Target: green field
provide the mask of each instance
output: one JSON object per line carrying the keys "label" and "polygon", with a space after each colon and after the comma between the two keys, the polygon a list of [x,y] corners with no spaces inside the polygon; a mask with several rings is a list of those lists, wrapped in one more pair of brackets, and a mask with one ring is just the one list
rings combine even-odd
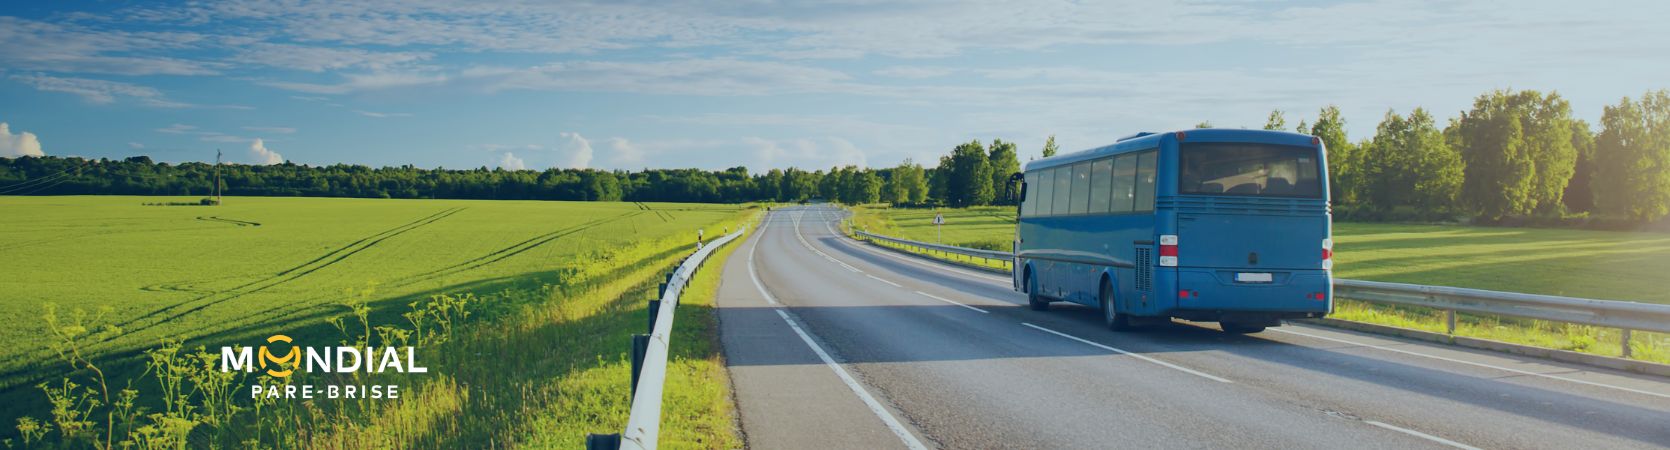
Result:
{"label": "green field", "polygon": [[[301,342],[372,341],[383,339],[374,326],[411,326],[402,314],[433,304],[436,294],[468,299],[470,317],[449,338],[421,348],[433,376],[404,383],[418,385],[400,403],[306,406],[313,421],[213,427],[222,442],[262,431],[293,433],[266,446],[501,446],[519,443],[574,446],[584,435],[547,435],[544,426],[604,432],[624,425],[627,336],[643,327],[643,301],[652,295],[658,276],[691,250],[699,227],[711,238],[743,224],[758,211],[747,206],[579,202],[229,198],[224,206],[148,206],[144,203],[194,202],[197,198],[97,197],[0,197],[0,255],[11,265],[0,282],[0,313],[11,320],[0,334],[0,438],[19,438],[10,427],[20,417],[51,418],[39,383],[69,377],[86,386],[91,373],[72,370],[47,347],[53,340],[43,317],[45,305],[54,304],[61,318],[80,311],[106,310],[100,323],[116,326],[104,337],[82,340],[84,349],[110,376],[112,385],[131,378],[143,404],[156,391],[157,381],[141,378],[140,352],[173,340],[194,346],[251,345],[272,334],[285,333]],[[729,447],[735,443],[728,416],[681,428],[670,423],[668,435],[687,437],[694,447]],[[676,365],[720,372],[716,352],[706,346],[675,349]],[[688,402],[669,400],[669,414],[682,408],[709,411],[729,396],[704,387]]]}
{"label": "green field", "polygon": [[[1343,278],[1460,287],[1602,299],[1670,304],[1670,234],[1558,229],[1482,227],[1469,226],[1336,222],[1333,227],[1336,252],[1335,276]],[[854,226],[881,234],[931,242],[936,238],[932,219],[935,214],[944,214],[943,239],[945,244],[1006,250],[1013,235],[1014,209],[1007,207],[983,207],[964,209],[901,209],[871,206],[855,208]],[[1612,355],[1620,354],[1617,331],[1539,323],[1520,324],[1488,318],[1463,317],[1460,334]],[[1342,303],[1334,317],[1439,331],[1444,330],[1438,315],[1431,312]],[[1670,363],[1670,337],[1636,334],[1637,357]]]}

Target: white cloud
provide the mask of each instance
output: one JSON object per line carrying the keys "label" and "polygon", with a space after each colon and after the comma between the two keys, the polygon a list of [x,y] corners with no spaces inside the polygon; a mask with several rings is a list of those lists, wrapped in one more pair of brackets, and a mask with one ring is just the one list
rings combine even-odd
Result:
{"label": "white cloud", "polygon": [[611,163],[613,167],[622,168],[630,168],[641,167],[646,163],[645,154],[643,150],[634,145],[625,138],[615,137],[608,140],[608,146],[611,156]]}
{"label": "white cloud", "polygon": [[850,79],[845,73],[835,70],[776,62],[743,60],[732,58],[682,59],[645,62],[602,61],[572,61],[519,69],[498,67],[467,70],[465,74],[470,81],[483,84],[488,91],[522,90],[592,91],[687,95],[758,95],[827,92]]}
{"label": "white cloud", "polygon": [[82,78],[57,77],[35,74],[37,75],[12,75],[12,79],[22,82],[42,91],[68,93],[82,97],[86,101],[97,104],[111,104],[119,98],[131,99],[148,106],[171,108],[185,107],[190,105],[169,100],[159,91],[150,87],[112,81]]}
{"label": "white cloud", "polygon": [[244,48],[230,60],[244,64],[313,72],[354,68],[362,68],[377,71],[410,64],[429,59],[434,55],[427,52],[377,52],[353,48],[339,48],[285,44],[261,43]]}
{"label": "white cloud", "polygon": [[890,77],[912,79],[921,79],[942,77],[955,73],[955,69],[944,67],[906,66],[895,66],[874,71],[873,74],[881,76]]}
{"label": "white cloud", "polygon": [[353,112],[367,117],[378,118],[407,117],[414,116],[410,113],[396,112],[380,112],[360,110],[354,110]]}
{"label": "white cloud", "polygon": [[523,159],[515,156],[512,152],[505,152],[498,161],[497,166],[498,167],[508,170],[525,170],[526,166]]}
{"label": "white cloud", "polygon": [[742,138],[743,144],[753,149],[755,163],[749,166],[755,170],[761,170],[793,166],[815,170],[828,167],[852,165],[868,168],[866,153],[852,143],[844,139],[833,137],[817,139],[802,138],[798,139],[776,140],[753,137]]}
{"label": "white cloud", "polygon": [[17,134],[12,134],[8,123],[0,122],[0,157],[40,156],[44,156],[39,140],[35,134],[21,131]]}
{"label": "white cloud", "polygon": [[251,144],[249,150],[249,155],[253,164],[260,165],[273,165],[280,164],[284,162],[283,156],[266,148],[262,139],[256,137]]}
{"label": "white cloud", "polygon": [[157,53],[190,48],[201,44],[209,37],[189,32],[133,32],[91,28],[61,21],[45,22],[0,15],[0,65],[11,69],[127,75],[209,75],[218,73],[217,64],[165,56]]}
{"label": "white cloud", "polygon": [[362,91],[409,87],[438,84],[448,80],[448,76],[431,73],[398,72],[377,72],[375,73],[343,74],[344,82],[333,84],[306,83],[282,81],[268,81],[261,84],[283,89],[314,94],[343,94]]}
{"label": "white cloud", "polygon": [[241,129],[252,131],[279,134],[292,134],[298,131],[294,128],[290,127],[258,126],[245,126]]}
{"label": "white cloud", "polygon": [[196,133],[197,126],[176,123],[167,127],[154,130],[161,133],[174,134],[181,134]]}
{"label": "white cloud", "polygon": [[573,168],[577,169],[588,168],[593,157],[594,151],[589,141],[577,132],[563,132],[559,135],[567,141],[561,145],[560,150],[567,156],[565,168]]}
{"label": "white cloud", "polygon": [[128,142],[128,146],[132,149],[136,150],[140,150],[145,148],[144,144],[137,142]]}

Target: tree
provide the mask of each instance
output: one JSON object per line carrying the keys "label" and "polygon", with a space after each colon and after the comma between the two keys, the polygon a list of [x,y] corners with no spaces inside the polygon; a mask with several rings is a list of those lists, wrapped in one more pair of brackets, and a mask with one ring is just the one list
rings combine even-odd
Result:
{"label": "tree", "polygon": [[994,139],[989,148],[988,161],[991,170],[991,181],[993,196],[992,204],[1014,204],[1003,194],[1006,192],[1008,179],[1012,174],[1020,171],[1020,165],[1018,161],[1017,146],[1012,142],[1005,142],[1000,139]]}
{"label": "tree", "polygon": [[1350,141],[1346,132],[1346,123],[1337,106],[1330,105],[1321,109],[1317,119],[1310,129],[1300,131],[1317,137],[1324,143],[1330,177],[1330,197],[1335,204],[1346,205],[1355,204],[1358,200],[1356,186],[1361,185],[1361,148]]}
{"label": "tree", "polygon": [[1567,211],[1576,212],[1583,212],[1594,211],[1594,197],[1591,185],[1594,179],[1595,163],[1595,136],[1588,123],[1582,120],[1572,120],[1572,144],[1577,156],[1572,177],[1562,198]]}
{"label": "tree", "polygon": [[1278,109],[1272,111],[1269,115],[1263,129],[1266,130],[1285,130],[1287,126],[1283,111]]}
{"label": "tree", "polygon": [[1670,90],[1648,91],[1637,103],[1626,97],[1618,105],[1605,107],[1601,120],[1602,131],[1595,137],[1595,176],[1591,182],[1597,211],[1644,221],[1658,220],[1670,213]]}
{"label": "tree", "polygon": [[1199,129],[1214,128],[1213,124],[1209,121],[1203,121],[1197,124],[1196,124],[1194,128]]}
{"label": "tree", "polygon": [[947,200],[952,206],[961,207],[989,204],[993,198],[991,168],[984,147],[977,139],[957,146],[945,162],[949,163],[949,173],[946,178]]}
{"label": "tree", "polygon": [[1569,104],[1555,93],[1546,96],[1536,91],[1515,92],[1499,90],[1478,97],[1472,110],[1463,113],[1446,132],[1447,141],[1462,155],[1468,169],[1462,191],[1462,200],[1467,207],[1484,217],[1495,219],[1510,215],[1524,215],[1536,212],[1550,214],[1559,212],[1562,196],[1575,168],[1577,155],[1572,143],[1572,128]]}
{"label": "tree", "polygon": [[1376,208],[1386,209],[1408,207],[1425,212],[1445,212],[1452,209],[1463,178],[1464,163],[1456,152],[1448,146],[1442,133],[1435,127],[1433,119],[1424,109],[1417,108],[1405,119],[1389,109],[1363,154],[1363,198]]}
{"label": "tree", "polygon": [[1042,150],[1042,156],[1046,158],[1055,156],[1058,151],[1055,141],[1055,137],[1052,133],[1047,139]]}
{"label": "tree", "polygon": [[925,202],[929,190],[924,169],[907,158],[898,166],[894,168],[888,178],[882,191],[882,201],[896,205],[909,204],[920,204]]}

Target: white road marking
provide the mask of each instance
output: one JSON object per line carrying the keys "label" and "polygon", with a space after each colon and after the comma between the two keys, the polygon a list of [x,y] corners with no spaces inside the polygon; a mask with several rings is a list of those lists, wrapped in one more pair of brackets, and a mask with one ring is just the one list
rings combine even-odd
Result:
{"label": "white road marking", "polygon": [[1478,448],[1450,440],[1413,430],[1395,426],[1381,422],[1369,420],[1365,420],[1364,423],[1378,427],[1406,434],[1449,446],[1456,448],[1470,450],[1481,450]]}
{"label": "white road marking", "polygon": [[1043,331],[1052,334],[1099,348],[1134,357],[1155,364],[1223,383],[1233,383],[1231,380],[1208,374],[1149,357],[1080,338],[1043,327],[1029,323],[1022,323],[1022,325]]}
{"label": "white road marking", "polygon": [[753,242],[748,258],[748,267],[750,276],[755,286],[765,297],[769,304],[775,305],[779,303],[766,291],[759,279],[755,266],[754,259],[759,243],[765,239],[765,232],[769,225],[769,220],[765,220],[756,232],[758,236]]}
{"label": "white road marking", "polygon": [[[776,306],[775,311],[802,340],[866,405],[903,443],[908,448],[914,450],[926,450],[926,446],[919,440],[842,367],[797,324],[780,306]],[[761,283],[754,266],[751,249],[749,263],[750,275],[756,288],[772,305],[780,305],[772,294]],[[762,240],[765,226],[760,229]],[[754,241],[756,250],[759,241]]]}
{"label": "white road marking", "polygon": [[891,431],[899,437],[908,448],[924,450],[927,448],[895,418],[842,367],[838,364],[793,320],[782,310],[778,308],[777,313],[791,328],[817,355],[869,408],[876,416],[882,420]]}
{"label": "white road marking", "polygon": [[795,233],[797,238],[803,246],[830,261],[841,266],[850,271],[856,273],[863,273],[863,271],[844,262],[840,261],[825,253],[813,247],[804,237],[800,231],[800,216],[805,215],[803,210],[800,215],[796,216],[795,223]]}
{"label": "white road marking", "polygon": [[1499,370],[1524,375],[1552,379],[1585,385],[1612,389],[1663,398],[1670,398],[1670,394],[1665,394],[1600,383],[1553,375],[1539,373],[1475,362],[1421,353],[1384,346],[1363,343],[1288,330],[1271,328],[1271,331],[1308,337],[1345,344],[1444,361],[1455,363]]}
{"label": "white road marking", "polygon": [[865,276],[874,280],[896,287],[902,288],[903,286],[897,283],[869,274],[865,274]]}
{"label": "white road marking", "polygon": [[989,313],[989,311],[940,297],[920,291],[916,291],[914,293],[927,297],[947,303],[948,303],[982,313]]}

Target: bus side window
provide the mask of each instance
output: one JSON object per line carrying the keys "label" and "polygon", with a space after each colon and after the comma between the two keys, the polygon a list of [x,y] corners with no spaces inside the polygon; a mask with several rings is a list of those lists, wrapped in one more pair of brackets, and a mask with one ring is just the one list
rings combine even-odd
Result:
{"label": "bus side window", "polygon": [[1020,187],[1020,191],[1025,191],[1025,195],[1024,199],[1020,199],[1020,217],[1030,217],[1034,216],[1039,208],[1039,180],[1039,172],[1030,172],[1027,176],[1027,181]]}
{"label": "bus side window", "polygon": [[1054,169],[1046,169],[1038,172],[1038,177],[1037,184],[1028,188],[1037,192],[1037,205],[1034,213],[1034,217],[1051,216],[1052,212],[1054,185]]}
{"label": "bus side window", "polygon": [[1071,166],[1062,166],[1054,169],[1055,175],[1054,198],[1052,208],[1052,215],[1064,215],[1069,214],[1071,202],[1071,189],[1072,173]]}
{"label": "bus side window", "polygon": [[1069,214],[1083,214],[1088,212],[1091,162],[1082,162],[1072,165],[1072,172]]}
{"label": "bus side window", "polygon": [[1115,213],[1127,213],[1133,210],[1135,192],[1137,157],[1133,154],[1124,154],[1114,159],[1113,168],[1112,198],[1110,212]]}
{"label": "bus side window", "polygon": [[1135,210],[1140,212],[1145,211],[1152,211],[1154,207],[1156,166],[1157,160],[1157,152],[1149,151],[1138,155],[1135,196]]}
{"label": "bus side window", "polygon": [[1112,190],[1112,166],[1114,161],[1110,158],[1104,158],[1093,162],[1091,178],[1089,212],[1093,214],[1101,214],[1109,212],[1109,207]]}

